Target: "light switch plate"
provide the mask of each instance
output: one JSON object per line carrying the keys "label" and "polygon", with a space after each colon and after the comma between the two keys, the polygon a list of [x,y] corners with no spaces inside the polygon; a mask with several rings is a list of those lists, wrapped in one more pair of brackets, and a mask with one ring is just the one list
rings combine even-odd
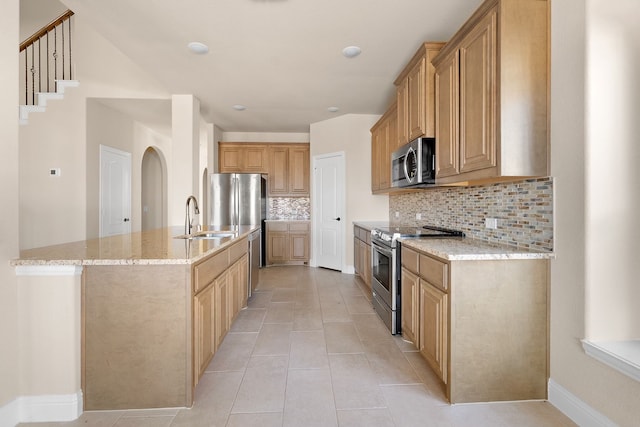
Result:
{"label": "light switch plate", "polygon": [[395,218],[399,218],[400,215],[398,211],[395,211]]}
{"label": "light switch plate", "polygon": [[499,221],[495,218],[485,218],[485,228],[490,229],[497,229],[497,221]]}
{"label": "light switch plate", "polygon": [[421,213],[416,213],[416,218],[417,220],[421,220],[422,218],[422,217]]}

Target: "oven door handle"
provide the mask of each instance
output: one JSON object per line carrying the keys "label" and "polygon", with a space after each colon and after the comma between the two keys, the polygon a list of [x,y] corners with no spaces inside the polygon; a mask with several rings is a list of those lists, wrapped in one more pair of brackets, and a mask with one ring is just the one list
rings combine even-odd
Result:
{"label": "oven door handle", "polygon": [[372,250],[375,250],[389,257],[390,259],[392,256],[392,250],[379,245],[372,241],[371,246],[372,246]]}

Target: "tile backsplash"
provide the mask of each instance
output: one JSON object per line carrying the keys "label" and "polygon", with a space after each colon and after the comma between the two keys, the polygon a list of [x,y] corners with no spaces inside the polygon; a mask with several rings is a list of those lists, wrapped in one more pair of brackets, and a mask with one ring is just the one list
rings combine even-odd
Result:
{"label": "tile backsplash", "polygon": [[310,199],[307,197],[292,197],[288,198],[284,197],[267,198],[267,219],[310,219]]}
{"label": "tile backsplash", "polygon": [[[389,202],[389,217],[391,221],[409,225],[433,225],[461,230],[471,237],[491,243],[505,244],[523,248],[553,251],[553,178],[547,178],[531,179],[510,183],[502,183],[480,186],[436,188],[408,194],[390,195]],[[497,229],[489,229],[485,227],[485,218],[497,218]],[[416,219],[416,214],[421,214],[421,219]]]}

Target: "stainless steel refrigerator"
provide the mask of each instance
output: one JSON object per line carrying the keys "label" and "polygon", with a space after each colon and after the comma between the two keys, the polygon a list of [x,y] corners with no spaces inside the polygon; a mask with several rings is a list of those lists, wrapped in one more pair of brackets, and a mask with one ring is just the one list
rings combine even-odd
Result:
{"label": "stainless steel refrigerator", "polygon": [[260,254],[259,265],[265,266],[265,231],[267,184],[266,176],[259,174],[236,174],[224,173],[222,174],[210,174],[209,179],[207,215],[207,223],[212,227],[246,225],[261,225]]}

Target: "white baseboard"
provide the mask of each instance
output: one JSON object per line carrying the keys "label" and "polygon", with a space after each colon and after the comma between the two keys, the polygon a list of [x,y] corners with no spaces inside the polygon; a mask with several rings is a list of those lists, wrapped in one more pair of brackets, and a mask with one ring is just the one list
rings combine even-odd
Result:
{"label": "white baseboard", "polygon": [[27,422],[57,422],[72,421],[78,418],[82,414],[83,404],[82,391],[76,393],[67,395],[55,395],[25,396],[19,397],[8,404],[0,408],[0,427],[15,427],[18,423]]}
{"label": "white baseboard", "polygon": [[551,379],[548,381],[548,398],[549,402],[577,424],[582,427],[617,427],[617,425],[606,417],[591,407],[586,403]]}

